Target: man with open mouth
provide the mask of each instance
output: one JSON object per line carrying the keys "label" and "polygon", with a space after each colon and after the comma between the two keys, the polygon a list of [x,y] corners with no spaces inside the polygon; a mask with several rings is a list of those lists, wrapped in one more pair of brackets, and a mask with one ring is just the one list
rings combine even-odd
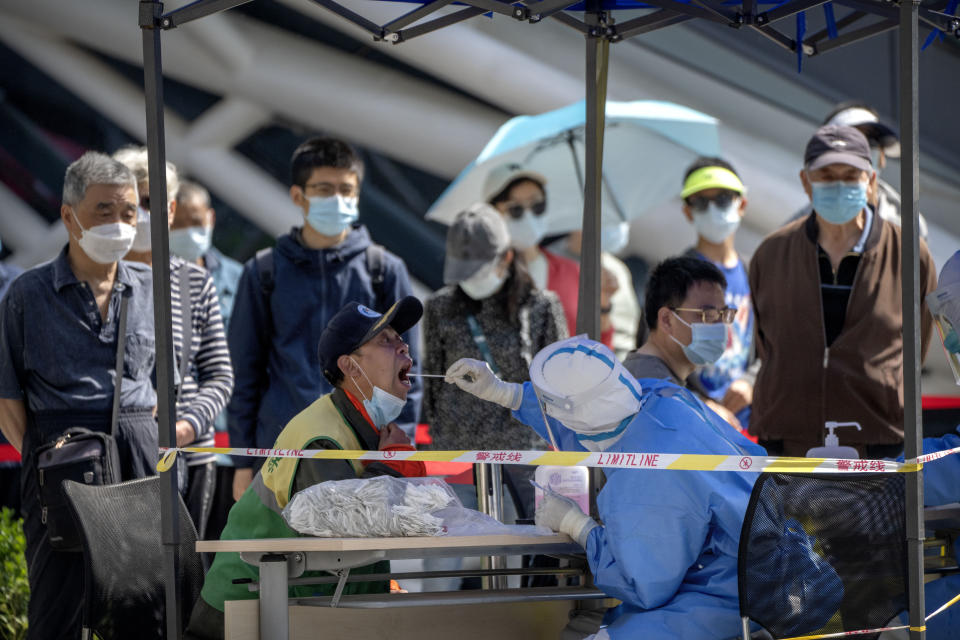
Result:
{"label": "man with open mouth", "polygon": [[[335,390],[320,397],[287,424],[273,446],[278,449],[407,450],[413,449],[406,434],[395,423],[412,385],[407,375],[413,363],[402,335],[419,321],[424,310],[419,300],[408,295],[382,314],[356,302],[347,303],[331,320],[320,336],[318,354],[323,373]],[[369,462],[357,460],[320,460],[279,457],[268,459],[230,512],[222,539],[298,537],[280,515],[295,493],[320,482],[387,475],[412,477],[426,475],[423,462]],[[238,553],[218,553],[206,578],[203,589],[192,614],[186,639],[224,638],[224,601],[257,598],[244,584],[235,584],[236,578],[258,579],[258,569],[242,561]],[[386,592],[386,582],[348,582],[344,594]],[[291,586],[290,597],[330,595],[335,585]],[[388,573],[389,562],[382,562],[352,570],[352,573]]]}

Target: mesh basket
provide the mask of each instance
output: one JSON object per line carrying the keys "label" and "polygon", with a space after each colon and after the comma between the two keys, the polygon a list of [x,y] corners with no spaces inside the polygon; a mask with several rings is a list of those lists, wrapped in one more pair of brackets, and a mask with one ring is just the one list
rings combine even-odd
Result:
{"label": "mesh basket", "polygon": [[877,628],[883,626],[906,607],[905,479],[900,473],[850,476],[822,475],[762,474],[754,487],[741,534],[738,571],[741,614],[754,620],[776,637]]}
{"label": "mesh basket", "polygon": [[[90,486],[67,482],[64,486],[82,532],[85,563],[84,626],[93,630],[104,640],[127,638],[149,639],[165,637],[165,581],[163,564],[164,550],[161,543],[160,500],[160,478],[153,477],[112,485]],[[182,620],[187,620],[204,580],[200,556],[193,549],[197,536],[191,517],[179,498],[180,543],[176,548],[177,570]]]}

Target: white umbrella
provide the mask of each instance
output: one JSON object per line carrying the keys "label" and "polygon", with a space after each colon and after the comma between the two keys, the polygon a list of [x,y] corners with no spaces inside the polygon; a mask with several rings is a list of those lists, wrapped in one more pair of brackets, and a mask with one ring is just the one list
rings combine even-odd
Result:
{"label": "white umbrella", "polygon": [[[602,213],[604,226],[631,220],[680,191],[682,172],[697,156],[719,154],[717,119],[687,107],[663,101],[611,102],[607,103],[603,166]],[[457,214],[483,198],[484,183],[489,172],[507,163],[542,174],[548,181],[546,186],[548,233],[564,233],[580,229],[583,223],[585,102],[581,101],[540,115],[515,117],[501,127],[476,159],[467,166],[431,207],[425,217],[449,225]]]}

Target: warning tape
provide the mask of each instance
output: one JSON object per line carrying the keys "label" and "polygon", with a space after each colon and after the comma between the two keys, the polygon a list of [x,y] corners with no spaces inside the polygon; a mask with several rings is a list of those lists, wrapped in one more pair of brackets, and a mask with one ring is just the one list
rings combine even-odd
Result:
{"label": "warning tape", "polygon": [[909,625],[901,625],[903,626],[887,627],[865,630],[861,630],[849,631],[825,634],[821,634],[791,637],[782,640],[818,640],[822,639],[846,637],[862,635],[875,634],[887,631],[903,630],[904,629],[919,630],[920,628],[909,627]]}
{"label": "warning tape", "polygon": [[[816,640],[873,634],[889,631],[908,629],[911,631],[923,631],[927,629],[925,624],[918,627],[907,625],[861,630],[791,637],[782,640]],[[960,601],[960,594],[959,594],[928,615],[924,619],[924,623],[928,622],[933,618]]]}
{"label": "warning tape", "polygon": [[159,448],[162,457],[157,466],[158,471],[165,471],[171,468],[177,454],[181,452],[214,453],[250,457],[377,461],[390,462],[409,461],[475,463],[493,463],[517,465],[542,465],[629,469],[801,473],[906,473],[915,472],[922,468],[922,463],[875,460],[757,456],[612,452],[515,451],[505,450],[415,451],[317,450],[200,447]]}
{"label": "warning tape", "polygon": [[921,465],[925,463],[943,458],[952,455],[960,453],[960,447],[939,451],[917,457],[917,462]]}

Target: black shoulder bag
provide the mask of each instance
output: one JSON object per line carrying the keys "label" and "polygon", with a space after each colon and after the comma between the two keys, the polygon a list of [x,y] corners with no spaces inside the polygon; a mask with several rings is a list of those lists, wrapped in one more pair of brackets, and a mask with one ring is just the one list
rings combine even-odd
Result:
{"label": "black shoulder bag", "polygon": [[119,418],[120,392],[122,384],[127,310],[127,297],[122,295],[121,300],[117,344],[115,386],[111,422],[107,433],[80,427],[70,427],[57,440],[38,447],[36,454],[36,470],[38,475],[42,523],[46,525],[50,546],[60,551],[82,551],[81,537],[62,488],[63,481],[68,480],[90,485],[100,485],[113,484],[121,481],[119,456],[114,437]]}

